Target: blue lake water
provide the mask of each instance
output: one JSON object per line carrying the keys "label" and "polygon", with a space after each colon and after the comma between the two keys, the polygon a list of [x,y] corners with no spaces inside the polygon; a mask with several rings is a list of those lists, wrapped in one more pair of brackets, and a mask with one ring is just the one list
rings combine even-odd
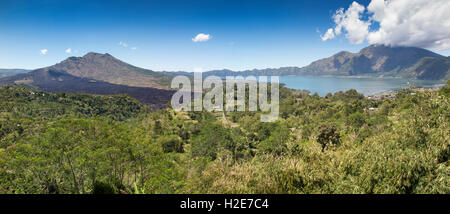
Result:
{"label": "blue lake water", "polygon": [[391,90],[395,90],[411,86],[434,87],[444,84],[444,81],[412,80],[396,78],[355,78],[323,77],[290,76],[280,76],[280,83],[284,83],[288,88],[309,90],[312,94],[317,93],[321,96],[325,96],[328,92],[334,93],[340,91],[346,91],[350,89],[356,89],[360,93],[367,95],[371,95]]}

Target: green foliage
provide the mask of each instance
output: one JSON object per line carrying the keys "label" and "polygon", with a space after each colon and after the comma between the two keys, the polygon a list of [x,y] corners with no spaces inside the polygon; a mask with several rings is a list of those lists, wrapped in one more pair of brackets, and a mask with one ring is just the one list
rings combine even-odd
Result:
{"label": "green foliage", "polygon": [[327,123],[323,123],[319,125],[317,129],[318,134],[317,137],[317,142],[320,143],[322,147],[322,151],[324,151],[325,148],[330,145],[338,145],[340,142],[340,135],[336,127],[332,124]]}
{"label": "green foliage", "polygon": [[219,124],[211,123],[207,123],[202,129],[198,135],[193,138],[191,142],[192,146],[191,150],[193,157],[206,157],[212,160],[216,159],[219,149],[223,148],[227,148],[229,149],[234,147],[233,142],[231,137],[228,131]]}
{"label": "green foliage", "polygon": [[17,87],[0,87],[0,193],[91,193],[95,194],[142,193],[410,193],[450,193],[449,176],[450,132],[450,103],[447,85],[437,92],[430,91],[413,93],[407,90],[400,91],[394,99],[370,100],[353,90],[332,94],[322,97],[281,87],[281,118],[275,123],[260,123],[261,112],[234,112],[223,115],[219,112],[175,112],[169,109],[150,112],[140,103],[125,95],[109,96],[63,93],[50,93]]}
{"label": "green foliage", "polygon": [[290,131],[285,124],[281,124],[276,126],[271,130],[271,133],[269,137],[262,141],[258,144],[258,148],[261,153],[270,154],[272,154],[276,156],[279,156],[287,152],[287,144],[291,137],[290,135]]}
{"label": "green foliage", "polygon": [[183,148],[183,143],[178,135],[171,135],[169,136],[161,136],[158,140],[162,146],[164,152],[168,153],[169,152],[176,152],[181,153],[184,151]]}
{"label": "green foliage", "polygon": [[99,181],[95,181],[93,185],[93,189],[92,194],[115,194],[116,192],[114,188],[111,184]]}
{"label": "green foliage", "polygon": [[448,97],[450,97],[450,80],[447,80],[446,84],[445,86],[441,88],[440,92],[444,95]]}
{"label": "green foliage", "polygon": [[346,121],[347,125],[351,126],[357,129],[358,129],[363,126],[366,122],[365,120],[365,116],[361,113],[359,111],[348,116]]}

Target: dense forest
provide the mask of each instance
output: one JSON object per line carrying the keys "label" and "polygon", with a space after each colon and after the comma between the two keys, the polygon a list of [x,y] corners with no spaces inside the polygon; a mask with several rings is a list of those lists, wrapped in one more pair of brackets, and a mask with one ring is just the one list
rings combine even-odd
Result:
{"label": "dense forest", "polygon": [[450,145],[450,80],[441,90],[420,92],[409,89],[399,90],[394,98],[378,100],[369,99],[353,90],[328,95],[324,97],[282,87],[280,91],[280,119],[275,123],[260,123],[260,112],[176,112],[168,108],[153,112],[138,101],[126,95],[92,95],[80,93],[51,93],[13,85],[0,87],[0,193],[120,193],[124,194],[143,193],[450,193],[450,169],[449,165]]}

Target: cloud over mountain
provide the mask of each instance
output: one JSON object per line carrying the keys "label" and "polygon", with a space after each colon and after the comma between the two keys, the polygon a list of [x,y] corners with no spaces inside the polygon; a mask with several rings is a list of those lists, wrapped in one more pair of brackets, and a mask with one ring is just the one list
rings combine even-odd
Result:
{"label": "cloud over mountain", "polygon": [[437,50],[441,50],[450,49],[450,8],[450,1],[446,0],[393,0],[389,1],[381,0],[372,0],[367,8],[354,1],[346,11],[344,8],[339,8],[333,16],[333,20],[337,26],[331,28],[320,38],[324,41],[335,38],[335,36],[344,33],[346,38],[353,44],[359,44],[366,41],[371,44],[381,44],[391,46],[412,46]]}

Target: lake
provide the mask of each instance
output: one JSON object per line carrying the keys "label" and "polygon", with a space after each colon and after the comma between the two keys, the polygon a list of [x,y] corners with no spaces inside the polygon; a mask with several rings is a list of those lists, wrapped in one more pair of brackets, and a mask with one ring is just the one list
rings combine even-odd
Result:
{"label": "lake", "polygon": [[338,77],[317,77],[295,76],[280,76],[280,83],[286,84],[286,87],[296,89],[304,89],[309,90],[312,94],[317,93],[321,96],[324,96],[330,92],[334,93],[340,91],[346,91],[350,89],[355,89],[359,92],[365,95],[371,95],[380,93],[391,90],[395,90],[408,87],[408,80],[411,86],[434,87],[443,85],[445,82],[441,81],[419,80],[412,80],[396,78],[360,78]]}

